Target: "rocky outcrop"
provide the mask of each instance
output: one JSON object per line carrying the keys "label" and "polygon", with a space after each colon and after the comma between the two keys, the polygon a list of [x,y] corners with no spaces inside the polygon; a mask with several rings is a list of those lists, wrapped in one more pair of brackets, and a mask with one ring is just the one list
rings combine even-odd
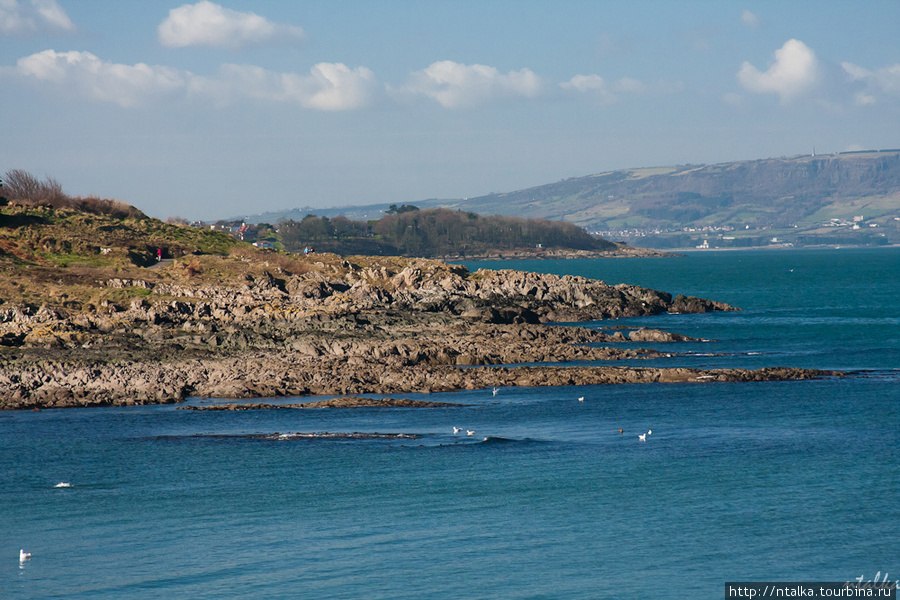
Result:
{"label": "rocky outcrop", "polygon": [[190,396],[221,398],[239,398],[323,395],[382,394],[438,392],[511,386],[550,386],[637,383],[693,383],[798,380],[838,375],[832,372],[787,368],[753,370],[591,366],[549,366],[460,368],[450,365],[415,365],[391,367],[379,361],[320,359],[273,355],[186,361],[158,364],[146,362],[90,365],[45,364],[1,370],[0,386],[11,391],[4,396],[4,408],[16,409],[173,403]]}
{"label": "rocky outcrop", "polygon": [[666,343],[670,342],[701,341],[709,341],[701,339],[694,338],[676,333],[653,329],[646,329],[642,328],[629,332],[628,336],[628,340],[634,342],[661,342]]}
{"label": "rocky outcrop", "polygon": [[733,310],[729,305],[715,301],[694,297],[689,297],[682,295],[677,295],[667,308],[668,312],[675,313],[701,313],[728,310]]}
{"label": "rocky outcrop", "polygon": [[192,405],[179,407],[180,410],[207,411],[233,411],[256,410],[291,409],[340,408],[432,408],[457,407],[465,405],[455,403],[437,402],[405,399],[383,398],[371,398],[356,396],[349,396],[314,402],[287,404],[255,403],[233,403],[206,405]]}
{"label": "rocky outcrop", "polygon": [[226,398],[409,393],[474,389],[496,386],[741,380],[819,376],[816,372],[792,370],[774,372],[706,371],[600,366],[551,366],[661,356],[664,352],[627,347],[604,347],[606,343],[629,341],[665,342],[691,340],[678,334],[640,329],[627,334],[548,324],[657,314],[667,311],[734,310],[725,304],[622,284],[613,286],[580,277],[544,275],[507,270],[468,272],[465,268],[428,260],[365,262],[323,257],[312,269],[290,272],[275,267],[250,269],[238,278],[192,280],[159,277],[147,270],[147,277],[117,277],[102,281],[102,289],[118,290],[88,304],[63,301],[40,306],[8,305],[0,306],[0,407],[8,409],[170,403],[192,396]]}

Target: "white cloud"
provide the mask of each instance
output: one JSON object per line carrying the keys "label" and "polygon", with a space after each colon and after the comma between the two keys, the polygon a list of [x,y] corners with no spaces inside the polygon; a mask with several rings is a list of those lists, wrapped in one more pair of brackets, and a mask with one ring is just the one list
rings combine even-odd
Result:
{"label": "white cloud", "polygon": [[623,95],[629,95],[644,94],[653,92],[660,93],[667,93],[681,90],[681,84],[659,82],[654,84],[648,84],[632,78],[625,77],[613,82],[608,82],[598,75],[591,75],[576,75],[566,82],[559,83],[559,87],[568,92],[586,94],[605,104],[612,104],[619,101]]}
{"label": "white cloud", "polygon": [[604,80],[601,76],[594,74],[590,75],[577,75],[573,77],[567,82],[560,83],[559,86],[564,90],[574,92],[590,94],[602,102],[608,104],[614,103],[616,98],[611,85]]}
{"label": "white cloud", "polygon": [[141,63],[134,65],[118,64],[102,60],[90,53],[73,51],[60,53],[53,50],[47,50],[18,60],[15,72],[22,77],[52,84],[82,96],[127,107],[143,104],[148,98],[167,95],[181,90],[190,74],[173,68],[158,66],[151,66]]}
{"label": "white cloud", "polygon": [[742,23],[747,26],[752,28],[756,28],[760,26],[761,22],[760,17],[756,14],[746,9],[742,11],[741,18]]}
{"label": "white cloud", "polygon": [[70,32],[75,30],[75,26],[62,8],[53,0],[31,0],[26,4],[17,0],[0,0],[0,34],[9,35],[27,35],[55,31]]}
{"label": "white cloud", "polygon": [[221,105],[248,98],[278,103],[293,103],[307,109],[333,111],[357,109],[369,105],[379,86],[372,71],[364,67],[351,68],[339,63],[319,63],[313,67],[308,75],[272,72],[256,66],[225,64],[215,77],[206,77],[169,67],[143,64],[127,65],[105,61],[88,52],[46,50],[19,60],[14,68],[0,68],[0,74],[52,86],[66,93],[128,108],[148,105],[165,98],[184,99],[188,96]]}
{"label": "white cloud", "polygon": [[304,33],[301,27],[273,23],[262,17],[251,12],[240,12],[223,7],[207,0],[202,0],[194,5],[186,4],[169,11],[169,15],[158,27],[158,38],[160,43],[166,47],[205,46],[239,49],[249,45],[279,42],[287,42],[303,39]]}
{"label": "white cloud", "polygon": [[402,92],[430,97],[446,108],[456,108],[473,107],[503,97],[534,97],[540,93],[542,86],[540,78],[527,68],[502,74],[496,68],[478,64],[466,65],[450,61],[440,61],[432,64],[424,70],[411,73],[406,85],[401,88]]}
{"label": "white cloud", "polygon": [[272,72],[257,66],[230,64],[223,65],[217,77],[213,78],[197,77],[190,82],[190,92],[196,96],[207,96],[222,104],[243,98],[276,102],[295,103],[307,109],[334,111],[358,109],[368,105],[374,96],[377,88],[377,83],[373,72],[363,66],[352,69],[341,63],[319,63],[312,68],[309,75]]}
{"label": "white cloud", "polygon": [[854,82],[863,87],[855,93],[855,104],[862,105],[874,104],[885,96],[900,97],[900,63],[872,71],[848,62],[843,62],[841,65],[846,75]]}
{"label": "white cloud", "polygon": [[288,89],[290,97],[305,107],[320,110],[346,110],[359,108],[369,103],[374,92],[376,81],[373,72],[363,66],[352,70],[341,63],[319,63],[312,68],[309,78],[293,75],[288,79],[289,85]]}
{"label": "white cloud", "polygon": [[743,63],[737,75],[739,83],[747,90],[756,93],[773,93],[778,95],[784,104],[813,89],[820,80],[820,69],[818,61],[812,50],[799,40],[791,39],[774,53],[775,61],[766,72],[762,72],[748,62]]}
{"label": "white cloud", "polygon": [[590,75],[575,75],[570,81],[561,83],[560,88],[581,92],[593,92],[607,90],[609,87],[605,80],[599,75],[594,74]]}

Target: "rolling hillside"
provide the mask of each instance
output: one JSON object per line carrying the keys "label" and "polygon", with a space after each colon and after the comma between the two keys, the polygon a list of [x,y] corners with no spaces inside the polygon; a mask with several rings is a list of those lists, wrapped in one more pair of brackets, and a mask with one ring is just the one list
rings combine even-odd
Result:
{"label": "rolling hillside", "polygon": [[778,244],[875,244],[900,243],[900,149],[823,155],[777,158],[708,165],[690,165],[617,171],[567,179],[560,182],[508,193],[494,194],[453,202],[438,202],[442,206],[479,212],[563,220],[577,224],[608,239],[624,240],[635,245],[661,248],[694,246],[704,242],[721,247]]}

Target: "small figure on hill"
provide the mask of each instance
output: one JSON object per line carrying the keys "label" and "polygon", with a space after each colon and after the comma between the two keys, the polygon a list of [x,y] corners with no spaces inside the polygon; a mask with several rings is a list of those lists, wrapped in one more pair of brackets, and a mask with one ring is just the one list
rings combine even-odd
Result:
{"label": "small figure on hill", "polygon": [[157,260],[158,262],[162,260],[162,249],[158,249],[157,252]]}

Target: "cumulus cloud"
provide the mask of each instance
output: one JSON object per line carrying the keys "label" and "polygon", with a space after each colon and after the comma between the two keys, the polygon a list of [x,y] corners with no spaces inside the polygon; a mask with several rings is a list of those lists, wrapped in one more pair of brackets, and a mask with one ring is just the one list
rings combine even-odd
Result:
{"label": "cumulus cloud", "polygon": [[141,63],[134,65],[119,64],[102,60],[88,52],[73,51],[60,53],[53,50],[47,50],[18,60],[15,73],[22,77],[55,85],[78,95],[127,107],[143,104],[147,99],[173,93],[183,88],[190,74],[173,68],[158,66],[151,66]]}
{"label": "cumulus cloud", "polygon": [[841,65],[845,74],[852,82],[860,87],[854,97],[856,104],[861,105],[875,104],[884,96],[900,97],[900,64],[896,64],[873,71],[844,61]]}
{"label": "cumulus cloud", "polygon": [[51,86],[65,93],[130,108],[149,105],[167,98],[183,99],[188,97],[221,105],[249,99],[278,103],[292,103],[311,110],[337,111],[358,109],[370,103],[378,88],[374,74],[365,67],[350,68],[340,63],[319,63],[313,67],[308,75],[272,72],[256,66],[225,64],[214,77],[207,77],[168,67],[143,64],[128,65],[105,61],[88,52],[46,50],[19,60],[14,68],[3,68],[1,74]]}
{"label": "cumulus cloud", "polygon": [[423,70],[412,73],[401,91],[408,94],[423,95],[433,99],[446,108],[464,108],[476,106],[503,97],[534,97],[540,93],[542,86],[540,78],[527,68],[503,74],[493,67],[477,64],[467,65],[449,61],[438,61]]}
{"label": "cumulus cloud", "polygon": [[612,82],[607,81],[597,74],[585,75],[580,74],[573,77],[568,81],[560,83],[559,87],[566,92],[584,94],[603,104],[613,104],[621,100],[622,96],[655,93],[673,93],[682,90],[682,84],[674,82],[662,82],[646,83],[636,79],[624,77]]}
{"label": "cumulus cloud", "polygon": [[48,32],[70,32],[75,30],[75,26],[62,8],[57,4],[56,0],[30,0],[26,3],[15,0],[0,0],[0,34],[9,35],[27,35]]}
{"label": "cumulus cloud", "polygon": [[243,98],[297,104],[304,108],[329,111],[336,111],[358,109],[370,103],[377,89],[377,82],[372,71],[362,66],[352,69],[341,63],[318,63],[311,69],[309,75],[272,72],[257,66],[230,64],[223,65],[215,78],[196,77],[190,83],[191,95],[211,97],[218,102],[228,102]]}
{"label": "cumulus cloud", "polygon": [[194,5],[186,4],[170,10],[167,18],[159,24],[157,32],[159,41],[165,47],[206,46],[239,49],[249,45],[295,41],[305,37],[302,28],[296,26],[272,23],[265,18],[250,12],[241,12],[226,8],[207,0],[202,0]]}
{"label": "cumulus cloud", "polygon": [[784,104],[813,89],[818,83],[821,76],[819,63],[813,51],[801,41],[792,38],[774,53],[775,61],[765,72],[761,71],[748,62],[743,63],[737,75],[739,83],[747,90],[756,93],[773,93],[778,95]]}

